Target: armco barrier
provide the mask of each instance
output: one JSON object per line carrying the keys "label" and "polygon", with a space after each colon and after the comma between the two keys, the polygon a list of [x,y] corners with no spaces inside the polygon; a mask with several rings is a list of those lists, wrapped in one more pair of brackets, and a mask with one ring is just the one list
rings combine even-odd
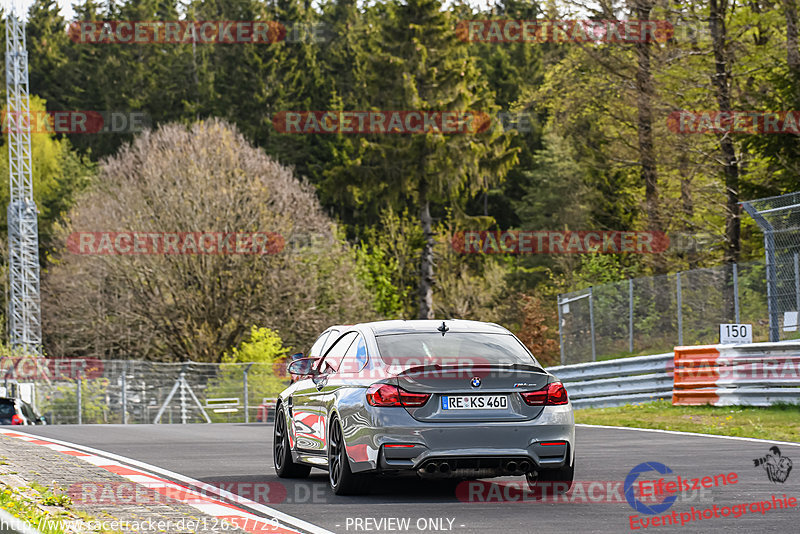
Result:
{"label": "armco barrier", "polygon": [[574,408],[595,408],[621,406],[628,404],[636,404],[671,398],[673,389],[673,353],[626,358],[607,361],[552,367],[547,369],[564,383]]}
{"label": "armco barrier", "polygon": [[791,403],[800,403],[800,342],[780,342],[776,343],[759,343],[740,345],[715,345],[676,347],[674,353],[674,389],[672,398],[674,405],[739,405],[768,406],[778,402]]}

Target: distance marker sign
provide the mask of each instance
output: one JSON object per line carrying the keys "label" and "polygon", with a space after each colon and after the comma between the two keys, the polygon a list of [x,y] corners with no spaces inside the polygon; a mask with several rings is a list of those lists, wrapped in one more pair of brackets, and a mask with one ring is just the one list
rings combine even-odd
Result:
{"label": "distance marker sign", "polygon": [[719,344],[737,344],[752,343],[752,324],[720,324]]}

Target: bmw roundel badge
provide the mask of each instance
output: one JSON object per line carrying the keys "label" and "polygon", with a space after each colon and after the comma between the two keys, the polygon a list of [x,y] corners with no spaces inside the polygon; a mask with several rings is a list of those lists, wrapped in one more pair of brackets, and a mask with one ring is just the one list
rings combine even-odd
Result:
{"label": "bmw roundel badge", "polygon": [[474,377],[471,379],[471,383],[472,387],[476,387],[474,388],[480,387],[481,383],[481,381],[479,377]]}

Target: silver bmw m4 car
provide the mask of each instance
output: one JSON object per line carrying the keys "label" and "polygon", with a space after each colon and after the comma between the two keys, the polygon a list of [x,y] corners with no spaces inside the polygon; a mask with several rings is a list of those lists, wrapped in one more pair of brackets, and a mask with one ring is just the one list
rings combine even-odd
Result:
{"label": "silver bmw m4 car", "polygon": [[574,472],[575,442],[573,410],[564,387],[555,377],[544,370],[524,345],[509,331],[495,324],[461,320],[395,320],[352,325],[341,331],[320,357],[295,359],[288,367],[291,375],[303,377],[281,393],[277,402],[274,431],[274,463],[279,478],[307,477],[312,467],[328,470],[330,486],[337,495],[363,492],[374,475],[469,479],[505,476],[525,476],[532,487],[542,482],[559,482],[563,492],[571,486]]}

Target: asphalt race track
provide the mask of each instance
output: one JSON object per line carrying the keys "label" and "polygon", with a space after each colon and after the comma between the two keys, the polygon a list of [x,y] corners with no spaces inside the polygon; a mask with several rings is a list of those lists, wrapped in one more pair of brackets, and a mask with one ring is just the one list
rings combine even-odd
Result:
{"label": "asphalt race track", "polygon": [[[131,458],[214,484],[334,532],[455,532],[461,534],[490,534],[554,532],[631,532],[632,515],[638,532],[799,532],[800,501],[792,508],[766,510],[766,505],[749,506],[742,516],[742,505],[759,501],[773,502],[773,496],[800,499],[800,445],[779,445],[783,455],[796,463],[785,482],[771,482],[764,467],[756,467],[753,460],[767,455],[769,443],[618,429],[577,427],[576,486],[567,502],[541,502],[522,489],[524,480],[514,478],[455,485],[417,480],[379,479],[369,496],[339,498],[328,491],[326,473],[315,469],[307,480],[289,481],[278,479],[271,462],[272,425],[216,424],[212,425],[104,425],[24,427],[25,432],[87,446]],[[635,511],[624,498],[624,481],[634,467],[645,462],[656,462],[668,466],[674,473],[660,476],[653,471],[640,474],[639,480],[699,479],[726,474],[729,485],[686,491],[667,510],[653,516]],[[653,525],[641,529],[641,520],[673,515],[678,525]],[[716,508],[717,516],[710,509],[708,519],[701,519],[703,510]],[[647,504],[653,506],[663,501],[664,494]],[[680,526],[682,512],[686,523]],[[729,517],[720,517],[727,509]]]}

